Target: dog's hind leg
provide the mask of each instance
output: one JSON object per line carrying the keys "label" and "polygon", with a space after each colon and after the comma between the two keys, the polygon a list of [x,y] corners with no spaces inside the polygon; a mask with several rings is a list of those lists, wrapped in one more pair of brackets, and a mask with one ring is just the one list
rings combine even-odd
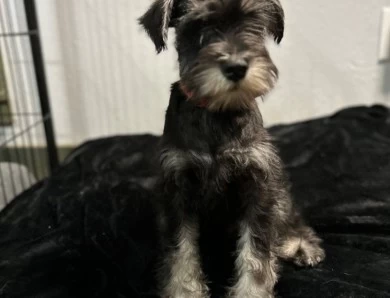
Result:
{"label": "dog's hind leg", "polygon": [[325,259],[325,253],[320,245],[322,241],[316,234],[314,230],[302,222],[300,215],[296,213],[294,221],[290,231],[286,235],[281,244],[277,249],[279,257],[285,260],[292,261],[299,266],[314,266],[321,262]]}

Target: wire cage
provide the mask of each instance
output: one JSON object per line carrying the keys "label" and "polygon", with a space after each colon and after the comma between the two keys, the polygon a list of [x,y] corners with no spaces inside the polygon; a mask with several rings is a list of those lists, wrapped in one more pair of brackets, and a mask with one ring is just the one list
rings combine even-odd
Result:
{"label": "wire cage", "polygon": [[47,176],[58,164],[58,159],[48,95],[46,86],[45,75],[35,4],[33,0],[1,0],[0,5],[0,209],[10,202],[13,198],[39,180]]}
{"label": "wire cage", "polygon": [[[168,103],[171,83],[177,80],[176,51],[169,51],[156,55],[154,45],[137,23],[137,18],[145,12],[150,1],[109,0],[60,0],[56,1],[32,0],[0,0],[0,95],[0,204],[5,205],[16,195],[47,175],[58,165],[58,161],[76,146],[88,140],[116,135],[149,133],[156,134],[162,133],[165,110]],[[174,49],[174,38],[170,35],[167,46]],[[54,136],[53,125],[57,128]]]}

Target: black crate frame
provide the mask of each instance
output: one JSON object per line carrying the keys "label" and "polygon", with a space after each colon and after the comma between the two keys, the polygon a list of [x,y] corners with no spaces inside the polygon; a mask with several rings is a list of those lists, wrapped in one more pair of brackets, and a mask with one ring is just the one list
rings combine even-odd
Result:
{"label": "black crate frame", "polygon": [[[53,118],[51,110],[43,57],[35,0],[23,0],[24,13],[27,30],[22,32],[15,32],[13,26],[6,25],[3,16],[11,18],[10,7],[13,0],[6,0],[3,4],[4,9],[0,15],[0,23],[3,32],[0,36],[4,40],[5,48],[9,55],[15,54],[12,47],[13,39],[23,37],[28,37],[30,47],[29,51],[32,58],[32,71],[34,78],[29,78],[31,84],[34,84],[37,91],[37,103],[39,103],[39,112],[35,111],[30,111],[27,104],[23,101],[27,98],[14,98],[20,106],[16,112],[10,111],[9,115],[0,115],[0,117],[35,117],[38,119],[19,131],[15,131],[11,124],[11,135],[2,142],[0,140],[0,151],[4,152],[3,158],[0,157],[0,162],[7,159],[6,154],[10,155],[9,149],[8,145],[18,139],[23,138],[23,146],[28,147],[33,145],[31,139],[31,132],[39,126],[43,126],[44,136],[46,145],[44,151],[45,164],[48,165],[44,175],[37,175],[36,179],[41,179],[53,172],[58,166],[59,162],[58,153],[53,123]],[[32,172],[38,172],[35,167],[39,166],[39,161],[36,153],[31,146],[30,150],[15,149],[16,160],[21,164],[25,165],[28,159],[33,160],[32,165]],[[4,185],[6,178],[0,167],[0,187],[3,191],[0,195],[0,203],[6,204],[14,198],[8,196],[5,192],[6,187],[12,188],[12,185]],[[25,84],[19,73],[12,71],[12,75],[16,81],[18,80]],[[12,171],[11,167],[7,173],[11,172],[11,179],[7,179],[10,183],[14,184]],[[32,185],[26,182],[23,188],[26,189]],[[14,186],[14,195],[17,194]],[[18,88],[18,86],[13,86],[13,88]]]}

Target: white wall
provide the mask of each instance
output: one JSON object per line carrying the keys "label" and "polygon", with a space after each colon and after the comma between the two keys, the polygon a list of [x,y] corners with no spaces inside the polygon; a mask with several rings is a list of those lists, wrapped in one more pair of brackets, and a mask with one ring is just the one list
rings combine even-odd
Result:
{"label": "white wall", "polygon": [[[177,79],[176,53],[171,43],[168,51],[156,56],[152,44],[138,26],[136,20],[146,9],[151,1],[125,0],[37,0],[48,78],[58,140],[60,144],[76,144],[86,139],[112,134],[162,132],[164,114],[168,101],[170,84]],[[260,104],[267,125],[297,121],[332,113],[340,108],[359,104],[390,103],[390,64],[379,64],[377,58],[381,8],[390,5],[390,0],[328,0],[324,1],[302,0],[283,0],[286,13],[286,35],[280,46],[270,46],[271,53],[280,71],[280,80],[275,90]]]}
{"label": "white wall", "polygon": [[286,12],[286,37],[281,46],[273,51],[274,59],[280,70],[281,74],[279,84],[262,108],[267,123],[272,124],[282,122],[288,122],[315,117],[331,113],[343,107],[361,104],[369,105],[375,103],[390,104],[390,64],[378,64],[378,51],[380,27],[380,19],[382,7],[390,6],[390,0],[330,0],[324,1],[302,0],[290,1],[283,1]]}
{"label": "white wall", "polygon": [[157,56],[152,44],[146,37],[137,24],[137,19],[148,6],[144,1],[118,0],[113,1],[103,0],[38,0],[44,50],[47,62],[47,72],[58,140],[60,144],[76,144],[86,139],[115,134],[142,133],[146,132],[161,133],[164,119],[164,112],[168,102],[170,84],[177,79],[175,62],[177,54],[173,50]]}

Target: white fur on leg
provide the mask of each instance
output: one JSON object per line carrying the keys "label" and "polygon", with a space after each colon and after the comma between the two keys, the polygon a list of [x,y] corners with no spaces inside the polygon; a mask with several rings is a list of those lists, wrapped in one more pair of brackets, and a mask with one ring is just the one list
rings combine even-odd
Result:
{"label": "white fur on leg", "polygon": [[237,282],[231,290],[231,297],[240,298],[269,298],[273,297],[273,287],[277,280],[277,276],[275,271],[276,267],[276,257],[268,258],[261,258],[260,252],[255,253],[255,248],[253,244],[253,236],[251,229],[245,224],[241,230],[241,235],[238,244],[238,255],[236,261],[236,266]]}
{"label": "white fur on leg", "polygon": [[314,266],[323,261],[325,257],[325,253],[323,249],[319,246],[320,240],[313,232],[309,230],[309,234],[311,238],[300,237],[296,236],[288,237],[284,242],[278,249],[278,255],[282,258],[286,260],[293,260],[296,265],[301,266]]}
{"label": "white fur on leg", "polygon": [[191,297],[196,298],[201,298],[208,297],[208,289],[204,279],[200,264],[197,242],[198,235],[197,226],[186,226],[182,227],[178,237],[178,247],[172,255],[169,263],[167,264],[170,268],[171,276],[164,290],[163,297],[176,298],[187,298]]}

